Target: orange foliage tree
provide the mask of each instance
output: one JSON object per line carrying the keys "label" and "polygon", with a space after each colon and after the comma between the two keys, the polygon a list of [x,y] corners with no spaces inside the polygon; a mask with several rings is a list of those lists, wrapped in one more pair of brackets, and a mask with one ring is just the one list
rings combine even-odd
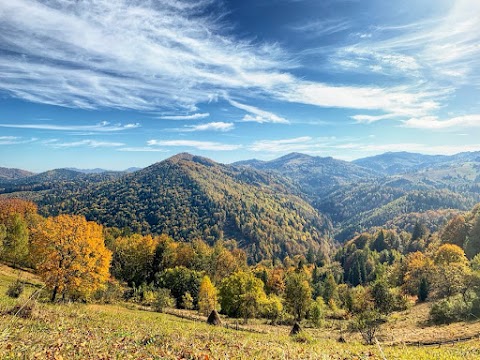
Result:
{"label": "orange foliage tree", "polygon": [[105,247],[103,235],[102,226],[93,222],[89,222],[82,216],[61,215],[56,217],[51,217],[47,219],[35,237],[35,257],[40,260],[37,264],[38,271],[47,286],[52,292],[51,300],[54,301],[58,295],[67,296],[73,299],[87,298],[95,291],[102,287],[109,277],[109,268],[112,256],[110,251]]}

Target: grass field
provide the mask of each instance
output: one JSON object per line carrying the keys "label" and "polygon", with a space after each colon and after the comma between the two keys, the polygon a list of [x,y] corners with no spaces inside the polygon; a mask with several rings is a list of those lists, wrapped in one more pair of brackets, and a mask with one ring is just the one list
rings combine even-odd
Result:
{"label": "grass field", "polygon": [[[24,319],[5,314],[18,301],[5,296],[6,287],[18,276],[12,270],[4,266],[0,267],[0,359],[212,359],[416,359],[480,359],[480,342],[474,341],[438,347],[389,346],[383,343],[382,347],[361,345],[356,336],[347,335],[347,344],[337,343],[340,325],[326,323],[327,329],[307,330],[306,342],[299,342],[288,335],[289,328],[253,324],[251,328],[263,331],[258,333],[209,326],[202,321],[187,320],[174,316],[136,309],[126,305],[70,304],[55,305],[37,302],[32,318]],[[458,324],[452,326],[421,328],[414,319],[425,313],[425,308],[415,306],[410,312],[395,314],[392,321],[381,331],[387,342],[389,333],[408,341],[408,333],[414,331],[415,336],[423,336],[423,339],[459,336],[459,331],[466,326],[473,332],[480,327],[478,323]],[[19,301],[23,303],[42,284],[29,273],[22,273],[22,279],[31,283]]]}

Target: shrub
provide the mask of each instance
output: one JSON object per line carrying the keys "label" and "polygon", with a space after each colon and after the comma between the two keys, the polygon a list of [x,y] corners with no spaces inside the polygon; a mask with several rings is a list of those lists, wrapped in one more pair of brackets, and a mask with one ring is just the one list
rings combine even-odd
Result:
{"label": "shrub", "polygon": [[378,311],[371,310],[367,310],[360,313],[353,319],[349,325],[351,331],[358,331],[362,336],[365,342],[370,345],[373,344],[376,338],[376,334],[380,326],[385,320]]}
{"label": "shrub", "polygon": [[12,308],[10,310],[6,311],[6,314],[16,316],[25,319],[30,319],[34,317],[36,313],[36,303],[32,301],[31,302],[24,304],[17,304]]}
{"label": "shrub", "polygon": [[467,318],[470,312],[468,305],[463,302],[460,298],[454,298],[452,299],[444,299],[437,302],[433,304],[430,310],[430,320],[435,324],[449,324],[457,321],[461,321]]}
{"label": "shrub", "polygon": [[170,307],[174,307],[175,305],[175,299],[172,297],[171,292],[169,289],[161,288],[157,290],[156,295],[156,300],[154,304],[153,303],[155,311],[159,312],[163,312],[165,308]]}
{"label": "shrub", "polygon": [[17,298],[23,293],[24,289],[24,282],[23,284],[20,280],[16,280],[16,281],[10,284],[7,289],[6,294],[8,296],[12,298]]}
{"label": "shrub", "polygon": [[278,322],[282,315],[283,310],[283,306],[281,300],[278,296],[272,294],[268,296],[265,300],[262,301],[261,306],[261,312],[263,317],[271,321],[271,324],[275,324]]}
{"label": "shrub", "polygon": [[182,306],[184,309],[191,310],[194,308],[194,300],[190,292],[186,292],[182,297]]}

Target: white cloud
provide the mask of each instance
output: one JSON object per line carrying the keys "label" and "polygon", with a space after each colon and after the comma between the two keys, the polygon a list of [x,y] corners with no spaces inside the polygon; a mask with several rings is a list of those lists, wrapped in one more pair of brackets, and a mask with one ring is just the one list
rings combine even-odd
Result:
{"label": "white cloud", "polygon": [[208,113],[194,113],[196,114],[186,115],[164,115],[159,117],[160,119],[173,120],[191,120],[202,119],[210,116],[210,114]]}
{"label": "white cloud", "polygon": [[39,139],[36,138],[32,138],[28,139],[20,137],[14,136],[0,136],[0,145],[13,145],[30,143],[35,141]]}
{"label": "white cloud", "polygon": [[[305,80],[287,72],[298,65],[277,45],[237,40],[223,23],[215,21],[221,14],[206,16],[203,9],[215,7],[214,0],[202,0],[197,2],[173,0],[143,2],[99,0],[72,3],[61,0],[37,1],[33,0],[0,1],[0,42],[5,50],[0,57],[0,90],[29,101],[88,109],[101,107],[175,111],[194,111],[196,104],[220,97],[260,96],[275,101],[286,101],[317,106],[372,110],[403,114],[410,117],[425,116],[441,107],[444,94],[421,88],[416,84],[403,87],[351,85],[335,85]],[[480,3],[464,0],[458,0],[444,21],[431,22],[417,27],[404,27],[378,41],[376,36],[355,38],[362,41],[339,50],[338,61],[349,62],[361,70],[368,64],[373,71],[399,70],[412,74],[431,67],[433,72],[445,76],[466,79],[480,63],[480,14]],[[243,121],[288,123],[287,119],[256,107],[230,100],[231,104],[246,111]],[[350,25],[340,22],[309,24],[318,33],[338,32]],[[200,118],[199,114],[162,116],[174,120]],[[349,59],[344,56],[349,51],[354,51],[357,59]],[[305,26],[298,31],[310,31]],[[371,59],[362,63],[364,57]]]}
{"label": "white cloud", "polygon": [[373,115],[360,115],[362,114],[351,116],[352,119],[356,120],[356,122],[369,124],[378,121],[388,119],[397,118],[402,115],[392,113],[391,114]]}
{"label": "white cloud", "polygon": [[230,151],[239,149],[243,146],[241,145],[227,144],[215,142],[207,141],[183,140],[149,140],[147,143],[148,146],[157,146],[180,147],[190,147],[195,148],[199,150],[224,151]]}
{"label": "white cloud", "polygon": [[468,115],[450,118],[451,119],[441,120],[436,117],[432,116],[417,118],[413,118],[403,121],[403,127],[426,129],[436,130],[440,129],[457,128],[480,127],[480,114],[471,114],[473,115]]}
{"label": "white cloud", "polygon": [[204,124],[197,125],[187,126],[182,130],[187,131],[216,131],[225,132],[233,130],[235,127],[233,123],[219,122],[213,122]]}
{"label": "white cloud", "polygon": [[41,130],[64,131],[80,131],[103,132],[114,132],[137,128],[140,127],[140,123],[132,123],[123,125],[121,124],[111,124],[105,121],[94,125],[66,125],[44,124],[38,123],[40,124],[0,124],[0,127],[8,128],[29,129]]}
{"label": "white cloud", "polygon": [[279,116],[275,114],[258,108],[253,106],[240,103],[231,99],[227,98],[228,102],[233,106],[249,113],[250,114],[246,114],[242,120],[246,122],[271,123],[279,123],[288,124],[289,122],[288,120]]}
{"label": "white cloud", "polygon": [[63,148],[84,147],[94,148],[113,147],[117,147],[124,146],[124,143],[116,142],[100,141],[96,140],[86,139],[86,140],[67,142],[59,143],[61,142],[53,141],[50,142],[46,145],[56,148]]}
{"label": "white cloud", "polygon": [[127,152],[168,152],[168,150],[163,149],[159,148],[145,147],[125,147],[123,148],[119,148],[118,151]]}

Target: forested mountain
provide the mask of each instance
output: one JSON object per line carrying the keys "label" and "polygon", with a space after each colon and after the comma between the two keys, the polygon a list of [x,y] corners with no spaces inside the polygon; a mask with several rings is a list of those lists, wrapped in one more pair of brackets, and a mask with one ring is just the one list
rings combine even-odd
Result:
{"label": "forested mountain", "polygon": [[117,179],[97,182],[86,182],[86,175],[62,171],[63,175],[71,175],[70,186],[52,186],[42,197],[38,203],[43,214],[52,215],[62,213],[80,214],[108,226],[125,227],[145,233],[167,233],[177,240],[188,241],[200,238],[212,243],[220,239],[233,239],[257,261],[266,258],[278,258],[306,252],[310,250],[328,252],[330,223],[304,200],[293,194],[295,187],[279,177],[252,169],[219,164],[208,159],[187,154],[180,154],[171,158],[134,173],[125,175]]}
{"label": "forested mountain", "polygon": [[19,169],[11,168],[0,167],[0,181],[10,180],[14,180],[23,178],[28,177],[34,175],[34,173],[24,170]]}
{"label": "forested mountain", "polygon": [[378,176],[372,171],[348,162],[328,157],[311,156],[299,153],[292,153],[273,160],[264,162],[256,160],[245,161],[237,163],[235,165],[249,166],[261,170],[275,172],[292,180],[299,185],[303,192],[313,197],[318,197],[327,193],[336,188],[352,182],[368,179],[373,179]]}
{"label": "forested mountain", "polygon": [[18,196],[38,202],[44,214],[78,213],[110,226],[128,227],[135,231],[159,233],[165,232],[182,241],[201,237],[212,243],[221,238],[237,240],[242,247],[263,258],[299,252],[312,247],[316,249],[332,225],[335,239],[343,242],[357,233],[381,226],[409,230],[413,224],[400,219],[427,218],[426,225],[434,232],[447,218],[445,213],[464,211],[480,201],[480,153],[462,153],[451,156],[433,156],[401,152],[385,154],[349,162],[294,153],[270,161],[250,160],[224,166],[207,159],[187,154],[181,154],[133,173],[119,172],[104,172],[97,174],[87,174],[67,169],[58,169],[18,179],[0,181],[0,195]]}

